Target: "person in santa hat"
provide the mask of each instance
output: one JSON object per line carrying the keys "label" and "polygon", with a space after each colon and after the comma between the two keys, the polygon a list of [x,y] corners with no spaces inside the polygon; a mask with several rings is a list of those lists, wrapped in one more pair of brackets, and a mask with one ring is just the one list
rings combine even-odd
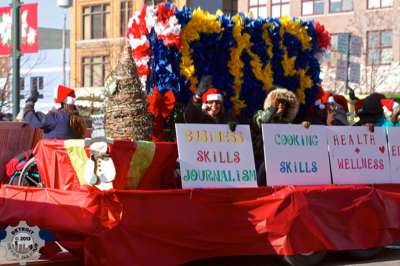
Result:
{"label": "person in santa hat", "polygon": [[353,125],[356,126],[363,126],[363,125],[368,127],[370,131],[373,131],[374,126],[384,126],[386,119],[384,114],[384,110],[381,101],[387,98],[383,94],[379,93],[372,93],[364,99],[360,101],[359,108],[356,108],[356,113],[360,120]]}
{"label": "person in santa hat", "polygon": [[213,86],[212,77],[210,76],[204,76],[201,80],[196,93],[192,98],[192,99],[185,108],[184,117],[186,123],[218,124],[224,124],[226,123],[230,125],[231,130],[234,130],[235,124],[236,126],[235,120],[232,115],[225,110],[223,104],[223,97],[219,90]]}
{"label": "person in santa hat", "polygon": [[311,107],[311,110],[308,115],[308,120],[311,124],[326,125],[330,126],[335,125],[350,125],[347,119],[347,115],[349,111],[347,99],[341,95],[335,95],[330,92],[323,91],[317,95],[317,100],[315,101],[315,105]]}
{"label": "person in santa hat", "polygon": [[46,114],[34,111],[34,107],[39,95],[37,90],[32,90],[30,95],[26,101],[25,107],[23,111],[23,120],[34,128],[41,128],[43,131],[45,139],[75,139],[84,138],[84,134],[86,129],[86,124],[83,118],[79,114],[78,110],[74,103],[75,101],[75,94],[73,89],[60,85],[59,84],[57,91],[57,95],[55,99],[55,104],[60,107],[53,110]]}
{"label": "person in santa hat", "polygon": [[383,99],[380,101],[384,112],[385,120],[384,124],[382,125],[385,127],[400,127],[400,104],[394,99],[389,99]]}

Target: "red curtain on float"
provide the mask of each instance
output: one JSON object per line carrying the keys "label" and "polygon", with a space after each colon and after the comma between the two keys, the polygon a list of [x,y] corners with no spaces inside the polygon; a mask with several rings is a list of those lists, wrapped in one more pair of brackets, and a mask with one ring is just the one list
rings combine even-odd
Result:
{"label": "red curtain on float", "polygon": [[64,247],[76,254],[84,256],[86,265],[180,265],[186,262],[207,257],[272,254],[288,255],[323,250],[343,250],[375,247],[389,244],[400,237],[400,185],[379,186],[355,185],[351,186],[291,186],[271,188],[171,190],[159,191],[123,191],[103,192],[93,189],[74,191],[6,186],[0,187],[0,223],[3,228],[16,224],[21,220],[25,220],[31,225],[36,225],[40,228],[49,230]]}
{"label": "red curtain on float", "polygon": [[[117,140],[109,146],[110,153],[116,168],[117,173],[114,183],[114,188],[119,189],[147,189],[176,188],[178,185],[175,176],[176,161],[178,156],[176,143],[164,142],[148,142],[140,141],[136,142]],[[67,190],[79,190],[81,186],[86,184],[83,175],[83,170],[89,155],[88,146],[85,146],[83,140],[40,140],[34,151],[37,162],[40,175],[46,187]]]}

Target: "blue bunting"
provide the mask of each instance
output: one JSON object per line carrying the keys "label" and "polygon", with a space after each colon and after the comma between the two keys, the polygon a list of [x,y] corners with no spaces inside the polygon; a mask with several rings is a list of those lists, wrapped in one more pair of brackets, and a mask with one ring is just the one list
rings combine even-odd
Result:
{"label": "blue bunting", "polygon": [[[265,19],[261,18],[251,19],[242,15],[244,22],[244,32],[250,35],[252,44],[251,51],[259,57],[264,66],[272,61],[272,68],[274,85],[287,88],[295,93],[301,83],[298,76],[285,76],[282,65],[284,50],[280,47],[281,41],[290,57],[296,56],[295,70],[305,69],[313,82],[313,87],[305,89],[305,102],[300,111],[313,104],[317,92],[315,84],[320,83],[320,65],[314,55],[319,51],[316,32],[312,21],[301,21],[302,25],[307,26],[307,31],[312,41],[310,49],[303,49],[301,42],[295,35],[285,32],[282,40],[279,33],[281,24],[279,19],[271,18]],[[229,15],[218,17],[223,29],[221,33],[208,34],[204,33],[200,34],[200,40],[191,43],[191,53],[195,68],[195,75],[200,80],[203,75],[213,75],[214,84],[224,95],[225,108],[229,109],[233,106],[229,99],[233,94],[233,82],[234,78],[230,73],[227,66],[230,59],[230,49],[237,45],[232,33],[233,23]],[[185,103],[190,97],[189,82],[180,73],[180,63],[181,57],[179,49],[165,46],[162,41],[158,41],[153,31],[149,37],[153,54],[151,60],[151,76],[148,81],[149,87],[155,86],[161,91],[173,90],[178,102]],[[240,99],[244,100],[247,106],[242,112],[241,116],[249,119],[257,110],[262,108],[266,94],[262,82],[256,79],[252,71],[250,56],[245,51],[240,58],[244,62],[242,87],[240,94]],[[275,26],[269,29],[269,33],[272,43],[272,59],[268,56],[265,43],[262,37],[264,23],[271,23]],[[191,19],[192,11],[185,7],[175,13],[183,29]]]}
{"label": "blue bunting", "polygon": [[180,55],[177,48],[173,47],[174,46],[168,47],[164,46],[163,41],[157,39],[154,29],[150,34],[149,39],[152,49],[153,54],[151,60],[150,66],[151,74],[148,82],[147,91],[153,91],[149,88],[157,87],[160,92],[164,92],[168,90],[172,90],[177,94],[181,89],[180,82],[179,67]]}

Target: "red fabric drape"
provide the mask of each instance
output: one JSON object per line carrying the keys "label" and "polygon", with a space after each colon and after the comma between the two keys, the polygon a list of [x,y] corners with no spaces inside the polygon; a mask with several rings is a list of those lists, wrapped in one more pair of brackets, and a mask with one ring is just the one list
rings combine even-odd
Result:
{"label": "red fabric drape", "polygon": [[42,181],[47,188],[52,188],[66,190],[80,190],[80,185],[79,180],[75,171],[72,165],[67,152],[64,146],[64,140],[40,140],[34,150],[34,155],[36,159],[37,165]]}
{"label": "red fabric drape", "polygon": [[[87,243],[85,253],[87,265],[106,265],[113,263],[120,265],[177,265],[196,259],[219,256],[270,254],[288,255],[323,250],[341,250],[381,246],[391,243],[399,237],[400,221],[400,186],[396,185],[378,188],[362,186],[318,186],[245,189],[213,189],[174,191],[152,193],[134,192],[118,192],[117,196],[123,207],[123,215],[118,226],[90,238]],[[105,257],[99,256],[109,250],[110,243],[120,243],[119,248]],[[128,253],[133,259],[126,259]]]}
{"label": "red fabric drape", "polygon": [[383,246],[400,238],[400,185],[374,186],[361,185],[343,186],[290,186],[270,188],[171,190],[159,191],[123,191],[101,192],[96,190],[64,191],[51,189],[21,188],[6,186],[0,187],[0,224],[3,228],[8,225],[16,224],[21,220],[51,231],[62,245],[76,254],[84,254],[86,265],[178,265],[196,259],[219,256],[262,254],[277,254],[286,255],[323,250],[343,250]]}
{"label": "red fabric drape", "polygon": [[[70,160],[69,156],[64,146],[64,140],[40,140],[34,151],[40,175],[46,187],[67,190],[80,190],[80,185],[79,180]],[[178,156],[176,143],[168,142],[156,142],[154,156],[144,175],[139,178],[138,188],[144,189],[176,188],[175,175],[176,161]],[[115,165],[117,174],[114,183],[114,189],[127,189],[128,179],[131,161],[136,150],[136,142],[119,140],[110,145],[110,153]],[[88,146],[84,149],[88,150]]]}

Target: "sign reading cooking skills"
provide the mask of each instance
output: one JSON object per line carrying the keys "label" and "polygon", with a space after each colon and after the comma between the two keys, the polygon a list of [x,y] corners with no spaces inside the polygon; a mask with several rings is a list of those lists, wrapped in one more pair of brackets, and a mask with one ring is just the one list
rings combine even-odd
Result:
{"label": "sign reading cooking skills", "polygon": [[294,185],[331,184],[331,177],[329,167],[328,151],[326,137],[326,127],[313,125],[307,129],[302,126],[298,125],[268,124],[263,124],[262,129],[264,148],[264,152],[267,180],[267,185]]}

